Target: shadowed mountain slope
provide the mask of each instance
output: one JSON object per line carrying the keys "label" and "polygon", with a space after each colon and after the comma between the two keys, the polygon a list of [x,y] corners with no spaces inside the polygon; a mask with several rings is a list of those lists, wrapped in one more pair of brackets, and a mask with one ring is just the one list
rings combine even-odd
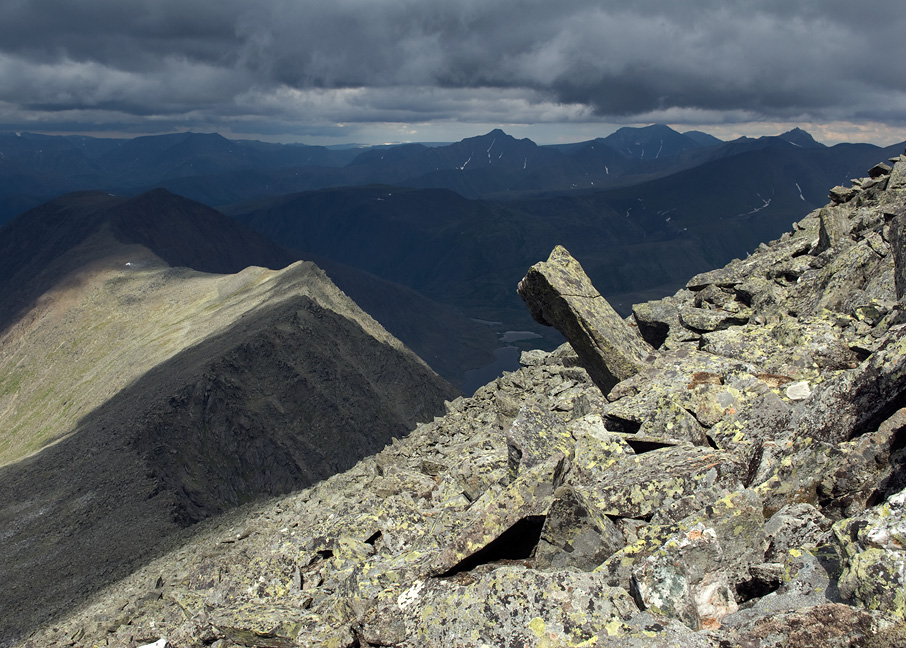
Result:
{"label": "shadowed mountain slope", "polygon": [[[35,297],[58,285],[62,278],[85,263],[93,263],[110,249],[133,245],[153,251],[155,259],[143,261],[143,252],[126,253],[117,262],[133,270],[163,262],[171,266],[188,267],[205,272],[234,273],[252,265],[278,269],[302,258],[209,207],[158,188],[136,197],[119,197],[100,192],[80,192],[61,197],[20,216],[0,230],[0,332],[34,304]],[[450,307],[434,303],[404,287],[349,268],[331,265],[331,275],[337,278],[343,290],[357,301],[367,302],[366,310],[449,380],[461,383],[464,371],[489,362],[496,341],[492,332]]]}
{"label": "shadowed mountain slope", "polygon": [[306,486],[346,468],[440,411],[458,392],[352,302],[313,263],[297,262],[280,271],[251,266],[235,274],[213,274],[171,265],[166,260],[223,268],[279,250],[225,217],[199,205],[194,213],[167,209],[181,200],[162,191],[128,201],[93,193],[76,196],[66,207],[25,215],[53,237],[45,250],[38,240],[9,236],[3,240],[19,262],[4,256],[22,313],[0,333],[0,531],[3,541],[0,569],[5,586],[0,594],[1,645],[40,618],[48,618],[148,559],[179,529],[243,503]]}

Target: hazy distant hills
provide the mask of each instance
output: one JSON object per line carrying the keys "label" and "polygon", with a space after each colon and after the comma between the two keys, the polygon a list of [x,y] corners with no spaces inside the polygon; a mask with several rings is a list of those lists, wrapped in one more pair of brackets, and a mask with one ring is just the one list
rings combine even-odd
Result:
{"label": "hazy distant hills", "polygon": [[599,191],[637,184],[720,159],[749,154],[768,146],[795,155],[796,151],[833,158],[848,171],[830,179],[836,185],[863,171],[847,146],[824,147],[799,128],[777,137],[723,141],[696,131],[681,134],[661,124],[642,128],[623,128],[604,138],[567,145],[539,146],[527,139],[517,139],[499,130],[446,145],[431,146],[411,144],[389,147],[329,149],[324,147],[228,140],[217,134],[180,133],[123,140],[7,133],[0,135],[0,222],[63,193],[94,188],[118,194],[136,194],[157,187],[215,206],[329,187],[386,184],[419,188],[446,188],[470,198],[517,198],[547,192]]}
{"label": "hazy distant hills", "polygon": [[[298,251],[305,258],[328,258],[403,285],[483,319],[504,321],[504,326],[548,334],[530,320],[513,289],[527,268],[556,244],[563,244],[579,258],[596,285],[624,314],[634,301],[675,290],[683,278],[744,255],[762,242],[776,237],[796,220],[826,202],[826,187],[847,174],[858,175],[898,150],[859,145],[842,147],[852,161],[844,165],[834,148],[797,146],[777,137],[723,145],[743,151],[725,157],[715,156],[676,172],[616,189],[564,192],[506,201],[469,199],[445,189],[408,189],[386,185],[321,189],[252,202],[230,208],[229,212],[266,236]],[[706,149],[671,149],[677,161],[692,152],[702,156]],[[613,155],[612,149],[592,144],[572,151],[572,156],[597,146]]]}

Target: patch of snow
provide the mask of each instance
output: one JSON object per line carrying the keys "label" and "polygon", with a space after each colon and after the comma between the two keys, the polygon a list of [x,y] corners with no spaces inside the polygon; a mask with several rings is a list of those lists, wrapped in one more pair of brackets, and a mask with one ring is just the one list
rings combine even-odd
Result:
{"label": "patch of snow", "polygon": [[657,153],[655,157],[655,159],[659,158],[660,153],[661,154],[663,146],[663,141],[661,138],[660,142],[660,146]]}
{"label": "patch of snow", "polygon": [[608,176],[609,174],[609,170],[608,166],[605,165],[605,171]]}
{"label": "patch of snow", "polygon": [[800,199],[803,201],[805,201],[805,199],[800,186],[798,183],[794,183],[796,187],[799,192]]}
{"label": "patch of snow", "polygon": [[525,158],[524,161],[523,170],[525,170],[527,165],[527,158]]}
{"label": "patch of snow", "polygon": [[771,204],[772,198],[766,199],[762,198],[759,193],[757,194],[759,198],[763,201],[763,205],[754,208],[748,212],[737,214],[737,216],[745,216],[754,214],[766,208]]}
{"label": "patch of snow", "polygon": [[459,170],[464,170],[467,165],[471,160],[472,159],[472,155],[469,156],[469,157],[460,168],[458,166]]}

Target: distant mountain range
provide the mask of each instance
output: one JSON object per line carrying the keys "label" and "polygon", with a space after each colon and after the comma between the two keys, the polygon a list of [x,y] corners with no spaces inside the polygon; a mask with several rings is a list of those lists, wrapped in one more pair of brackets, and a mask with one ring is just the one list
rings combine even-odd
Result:
{"label": "distant mountain range", "polygon": [[[559,334],[542,328],[527,316],[513,289],[526,267],[562,243],[582,261],[592,280],[624,315],[632,303],[670,293],[687,277],[743,255],[786,230],[792,222],[825,203],[828,187],[862,175],[872,165],[902,151],[903,144],[882,148],[861,143],[825,147],[799,128],[777,136],[723,142],[702,132],[680,133],[661,124],[640,128],[623,128],[604,138],[569,145],[541,146],[498,130],[450,144],[337,149],[228,140],[218,135],[188,133],[123,140],[17,134],[0,134],[0,220],[69,191],[91,189],[127,197],[158,188],[219,208],[283,247],[283,260],[299,258],[318,261],[343,290],[455,384],[464,385],[467,371],[490,362],[500,334],[512,329],[542,336],[531,343],[549,348],[559,343]],[[166,210],[127,218],[124,227],[137,235],[154,224],[155,237],[171,231],[171,245],[179,247],[179,229],[167,225]],[[215,240],[224,226],[208,227],[199,215],[199,228]],[[45,257],[52,258],[54,228],[48,229]],[[21,280],[7,278],[13,293]],[[190,250],[176,256],[188,264]]]}
{"label": "distant mountain range", "polygon": [[0,223],[25,210],[70,191],[97,189],[119,194],[139,194],[157,186],[215,207],[251,200],[328,187],[385,184],[418,188],[447,188],[469,198],[510,198],[549,192],[595,191],[639,184],[708,162],[768,148],[803,149],[822,159],[833,159],[841,169],[832,182],[841,183],[856,171],[845,172],[862,161],[851,156],[854,150],[881,151],[877,146],[865,145],[824,147],[799,128],[779,136],[724,142],[702,132],[679,133],[662,124],[640,128],[623,128],[606,137],[576,144],[540,146],[527,139],[518,140],[499,130],[446,145],[407,144],[393,147],[337,148],[230,140],[216,134],[187,133],[141,137],[132,140],[8,133],[0,134]]}

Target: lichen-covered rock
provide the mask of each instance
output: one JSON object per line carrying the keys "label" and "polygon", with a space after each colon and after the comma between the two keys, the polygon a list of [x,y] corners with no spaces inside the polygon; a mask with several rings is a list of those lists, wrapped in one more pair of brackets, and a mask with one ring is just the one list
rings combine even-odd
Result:
{"label": "lichen-covered rock", "polygon": [[892,217],[889,228],[889,235],[890,245],[893,252],[895,288],[897,300],[902,299],[906,293],[906,209],[901,209]]}
{"label": "lichen-covered rock", "polygon": [[535,320],[544,325],[556,327],[572,345],[592,379],[606,394],[616,383],[640,371],[652,350],[635,332],[631,330],[593,286],[577,261],[562,246],[556,246],[548,260],[532,266],[519,284],[518,292],[528,306]]}
{"label": "lichen-covered rock", "polygon": [[546,516],[534,557],[535,568],[543,570],[574,568],[584,571],[591,571],[626,544],[625,538],[616,525],[606,516],[598,513],[584,503],[584,498],[571,487],[563,485],[554,494],[554,500]]}
{"label": "lichen-covered rock", "polygon": [[834,525],[833,532],[843,558],[843,570],[839,582],[840,594],[847,600],[853,600],[870,609],[883,610],[902,618],[906,618],[906,489],[888,499],[885,503],[857,517],[843,520]]}
{"label": "lichen-covered rock", "polygon": [[765,560],[772,562],[782,560],[791,549],[806,550],[814,550],[817,546],[825,543],[828,539],[832,521],[820,513],[816,507],[806,503],[799,503],[785,506],[772,516],[766,523],[764,527],[764,532],[769,544],[765,554]]}
{"label": "lichen-covered rock", "polygon": [[748,468],[733,455],[707,447],[673,446],[627,456],[611,456],[606,462],[595,465],[578,461],[566,478],[567,483],[584,493],[588,504],[604,514],[619,517],[642,518],[652,514],[668,500],[691,494],[700,489],[720,485],[733,489],[739,488]]}
{"label": "lichen-covered rock", "polygon": [[633,572],[633,593],[640,608],[656,613],[676,618],[694,630],[719,628],[722,617],[735,612],[738,608],[727,572],[722,567],[724,558],[721,546],[713,529],[700,524],[689,530],[670,536],[661,548],[646,558],[639,568]]}
{"label": "lichen-covered rock", "polygon": [[575,571],[541,572],[517,566],[505,566],[462,580],[433,579],[427,582],[419,581],[401,595],[401,605],[409,609],[410,645],[430,647],[503,646],[592,646],[608,635],[608,628],[618,629],[638,611],[636,605],[624,590],[606,586],[599,575]]}
{"label": "lichen-covered rock", "polygon": [[874,615],[869,612],[834,603],[829,603],[809,608],[765,616],[757,622],[728,632],[727,637],[721,645],[736,646],[743,648],[812,648],[818,646],[832,648],[848,648],[852,646],[868,646],[867,640],[876,635],[878,624]]}
{"label": "lichen-covered rock", "polygon": [[559,453],[569,458],[573,455],[574,439],[566,427],[566,423],[563,419],[532,405],[522,407],[506,435],[510,470],[513,476],[544,461],[554,454]]}
{"label": "lichen-covered rock", "polygon": [[[471,520],[451,543],[440,552],[432,566],[432,572],[436,574],[450,573],[470,569],[484,560],[498,559],[498,554],[491,547],[492,543],[499,540],[521,522],[525,520],[526,530],[519,528],[504,540],[503,544],[514,544],[520,547],[514,554],[502,554],[506,557],[528,557],[537,541],[543,520],[553,500],[553,494],[560,485],[567,468],[567,462],[563,454],[557,454],[524,472],[500,493],[484,497],[469,510],[468,516]],[[535,541],[523,546],[523,535],[532,529],[536,529]]]}

